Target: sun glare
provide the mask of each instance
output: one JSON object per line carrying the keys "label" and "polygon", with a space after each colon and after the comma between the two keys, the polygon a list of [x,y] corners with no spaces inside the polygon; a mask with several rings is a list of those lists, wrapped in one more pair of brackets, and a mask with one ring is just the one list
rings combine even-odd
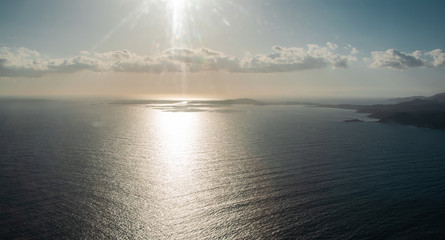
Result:
{"label": "sun glare", "polygon": [[184,43],[185,27],[186,23],[187,7],[187,0],[169,0],[168,3],[168,7],[171,13],[172,35],[171,41],[171,45],[175,47],[182,47]]}
{"label": "sun glare", "polygon": [[[200,115],[198,114],[192,114],[185,112],[156,112],[156,128],[159,135],[160,143],[160,156],[166,165],[165,171],[168,171],[167,175],[176,176],[179,174],[185,174],[185,172],[189,170],[188,168],[193,162],[193,155],[188,154],[199,148],[198,145],[197,139],[200,133],[199,129]],[[184,105],[184,102],[178,106]]]}
{"label": "sun glare", "polygon": [[173,6],[181,8],[179,7],[183,6],[184,6],[184,5],[187,0],[169,0],[169,4],[171,4]]}

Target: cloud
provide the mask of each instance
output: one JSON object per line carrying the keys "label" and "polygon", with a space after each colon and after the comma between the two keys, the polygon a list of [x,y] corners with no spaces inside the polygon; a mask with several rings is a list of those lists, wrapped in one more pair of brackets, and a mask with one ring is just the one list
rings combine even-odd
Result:
{"label": "cloud", "polygon": [[313,44],[308,44],[306,48],[273,46],[271,54],[260,54],[253,56],[241,58],[233,56],[228,56],[220,52],[205,48],[194,49],[182,48],[174,48],[166,50],[160,54],[147,56],[141,56],[127,50],[119,50],[99,53],[95,52],[82,51],[79,55],[67,58],[43,58],[38,52],[25,48],[12,49],[4,47],[0,49],[0,76],[15,77],[19,76],[26,77],[37,77],[51,73],[65,73],[81,71],[108,72],[145,72],[150,73],[173,72],[184,72],[220,71],[244,73],[263,73],[299,71],[324,68],[330,66],[334,68],[347,68],[352,61],[357,61],[353,55],[342,55],[333,51],[338,48],[336,44],[328,42],[326,47]]}
{"label": "cloud", "polygon": [[372,60],[370,67],[373,68],[388,68],[392,69],[403,70],[411,68],[422,67],[441,67],[445,66],[445,52],[440,49],[436,49],[432,51],[425,53],[418,50],[411,53],[406,53],[393,49],[389,49],[385,51],[377,51],[371,52]]}
{"label": "cloud", "polygon": [[38,77],[50,72],[74,72],[82,70],[100,71],[100,62],[93,58],[86,56],[78,56],[70,58],[60,59],[56,59],[42,58],[38,52],[25,48],[10,49],[3,46],[0,50],[0,76],[7,76],[12,77],[16,76],[33,77]]}
{"label": "cloud", "polygon": [[[350,54],[355,55],[359,54],[360,52],[354,47],[350,44],[346,44],[348,45],[344,47],[344,49],[350,51]],[[329,45],[329,42],[328,43]]]}
{"label": "cloud", "polygon": [[327,42],[327,46],[332,50],[336,50],[338,46],[337,44],[329,42]]}
{"label": "cloud", "polygon": [[352,55],[356,55],[360,52],[355,48],[352,48],[351,53]]}
{"label": "cloud", "polygon": [[25,48],[18,48],[11,50],[3,46],[0,50],[0,76],[15,76],[17,72],[20,72],[20,75],[28,77],[33,76],[44,70],[45,67],[43,63],[39,58],[39,53]]}
{"label": "cloud", "polygon": [[429,55],[432,57],[433,57],[432,66],[437,67],[445,67],[445,51],[440,49],[436,49],[426,53]]}

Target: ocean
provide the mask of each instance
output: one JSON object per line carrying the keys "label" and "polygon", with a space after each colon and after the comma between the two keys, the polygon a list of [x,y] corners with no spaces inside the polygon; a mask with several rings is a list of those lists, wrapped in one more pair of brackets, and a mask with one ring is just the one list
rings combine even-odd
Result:
{"label": "ocean", "polygon": [[[377,123],[354,111],[303,106],[190,106],[185,102],[178,105],[160,104],[111,104],[111,102],[2,99],[0,103],[0,239],[442,239],[445,235],[445,131]],[[342,121],[355,118],[364,119],[364,123],[346,123]]]}

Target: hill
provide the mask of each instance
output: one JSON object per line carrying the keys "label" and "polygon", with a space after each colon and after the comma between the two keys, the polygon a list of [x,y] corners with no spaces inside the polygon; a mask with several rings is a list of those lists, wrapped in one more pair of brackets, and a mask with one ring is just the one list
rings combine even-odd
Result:
{"label": "hill", "polygon": [[393,123],[433,129],[445,129],[445,92],[428,97],[421,97],[417,96],[405,98],[399,98],[395,100],[402,101],[402,102],[395,104],[356,105],[318,105],[322,107],[330,107],[348,109],[354,109],[362,113],[369,113],[368,117],[379,119],[379,122],[386,123]]}

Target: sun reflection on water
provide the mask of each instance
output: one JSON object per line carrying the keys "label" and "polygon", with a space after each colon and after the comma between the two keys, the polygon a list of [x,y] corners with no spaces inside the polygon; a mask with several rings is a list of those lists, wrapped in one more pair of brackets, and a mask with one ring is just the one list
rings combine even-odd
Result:
{"label": "sun reflection on water", "polygon": [[[197,138],[199,134],[199,114],[183,112],[157,112],[156,117],[156,121],[158,136],[160,140],[160,149],[159,153],[167,164],[168,163],[170,168],[179,168],[184,167],[191,164],[190,154],[198,148]],[[178,169],[174,171],[179,171]]]}
{"label": "sun reflection on water", "polygon": [[[252,235],[261,236],[262,228],[258,228],[250,223],[263,224],[270,217],[269,213],[275,210],[265,193],[272,192],[273,186],[268,176],[268,165],[264,164],[261,157],[249,148],[249,144],[245,142],[244,134],[245,124],[237,127],[239,114],[227,115],[223,113],[197,112],[173,112],[156,109],[145,108],[145,113],[141,119],[141,124],[145,126],[141,130],[141,141],[144,141],[144,153],[145,162],[143,177],[147,180],[141,188],[147,192],[135,193],[142,196],[148,195],[147,202],[149,209],[138,214],[143,221],[152,224],[150,228],[156,239],[187,239],[248,237]],[[189,104],[185,101],[175,105],[181,107]]]}
{"label": "sun reflection on water", "polygon": [[177,223],[183,220],[181,216],[193,214],[187,211],[187,206],[193,206],[197,204],[196,200],[193,193],[198,191],[203,187],[197,174],[199,166],[200,148],[202,133],[200,126],[202,119],[202,114],[198,113],[176,112],[165,112],[157,111],[155,114],[155,130],[158,141],[157,146],[157,161],[159,165],[157,167],[156,180],[162,192],[160,200],[162,214],[162,218],[160,219],[163,223],[164,232],[171,233],[180,231]]}

